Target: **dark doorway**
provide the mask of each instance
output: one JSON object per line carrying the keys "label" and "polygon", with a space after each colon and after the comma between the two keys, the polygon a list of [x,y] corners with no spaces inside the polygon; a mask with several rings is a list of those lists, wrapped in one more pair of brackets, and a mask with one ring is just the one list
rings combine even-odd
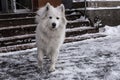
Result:
{"label": "dark doorway", "polygon": [[1,5],[1,0],[0,1],[0,13],[2,10],[2,5],[1,7],[2,3]]}
{"label": "dark doorway", "polygon": [[29,12],[32,8],[32,0],[0,0],[0,12],[19,12],[17,13],[25,12]]}
{"label": "dark doorway", "polygon": [[24,8],[31,9],[32,7],[31,3],[32,5],[31,0],[16,0],[16,9],[26,9]]}

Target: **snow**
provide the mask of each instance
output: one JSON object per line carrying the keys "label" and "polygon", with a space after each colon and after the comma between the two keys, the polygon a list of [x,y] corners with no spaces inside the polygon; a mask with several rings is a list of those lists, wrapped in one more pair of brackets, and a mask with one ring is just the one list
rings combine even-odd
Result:
{"label": "snow", "polygon": [[56,71],[51,73],[48,73],[49,60],[46,58],[45,57],[46,61],[44,64],[45,67],[44,68],[42,71],[37,68],[36,49],[36,48],[28,50],[13,52],[12,52],[1,54],[0,59],[0,80],[120,80],[120,34],[120,25],[116,27],[105,26],[100,33],[103,34],[107,35],[107,37],[94,39],[90,39],[82,41],[69,43],[65,43],[62,47],[60,51],[60,52],[57,64],[56,65]]}
{"label": "snow", "polygon": [[73,2],[83,2],[85,0],[73,0]]}
{"label": "snow", "polygon": [[[112,10],[110,9],[114,10],[112,9],[116,10],[119,10],[120,8],[120,6],[112,7],[97,7],[97,4],[96,6],[86,7],[86,10]],[[85,8],[78,8],[75,10],[85,10]],[[70,10],[74,10],[76,9],[72,9]],[[68,8],[68,10],[69,10],[69,9]]]}
{"label": "snow", "polygon": [[81,21],[89,21],[88,18],[84,17],[86,16],[81,16],[79,19],[73,20],[77,22],[79,21],[83,22]]}
{"label": "snow", "polygon": [[108,9],[106,10],[111,9],[120,9],[120,6],[114,7],[96,7],[92,6],[94,7],[88,7],[85,9],[90,10],[103,10]]}
{"label": "snow", "polygon": [[72,29],[70,28],[66,29],[66,32],[78,31],[82,31],[88,29],[95,29],[92,27],[76,27],[78,28],[74,28]]}
{"label": "snow", "polygon": [[[69,20],[68,23],[81,22],[86,22],[84,21],[88,22],[87,21],[89,22],[89,19],[84,16],[81,16],[81,17],[75,20]],[[73,14],[75,14],[74,12]]]}
{"label": "snow", "polygon": [[103,32],[107,35],[116,36],[120,36],[119,33],[120,35],[120,25],[116,27],[110,27],[106,25],[104,29],[105,29],[105,32]]}

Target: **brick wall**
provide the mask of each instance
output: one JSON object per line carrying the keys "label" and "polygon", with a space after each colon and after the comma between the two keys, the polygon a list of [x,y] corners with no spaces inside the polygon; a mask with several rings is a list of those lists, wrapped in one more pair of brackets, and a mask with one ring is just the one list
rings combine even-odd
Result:
{"label": "brick wall", "polygon": [[40,3],[38,3],[40,8],[41,7],[43,6],[48,2],[52,5],[56,7],[57,6],[61,4],[61,0],[41,0],[37,1]]}

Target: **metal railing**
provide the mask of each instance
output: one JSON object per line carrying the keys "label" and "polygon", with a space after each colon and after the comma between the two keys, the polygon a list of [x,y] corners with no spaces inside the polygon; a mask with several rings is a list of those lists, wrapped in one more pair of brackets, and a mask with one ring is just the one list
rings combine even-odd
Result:
{"label": "metal railing", "polygon": [[11,10],[14,12],[16,12],[17,8],[17,6],[19,6],[24,9],[28,12],[32,11],[33,9],[33,7],[32,0],[31,1],[31,5],[30,6],[31,8],[28,7],[20,3],[15,0],[8,0],[8,3],[11,3],[9,5]]}
{"label": "metal railing", "polygon": [[27,7],[17,2],[15,3],[24,9],[27,9],[25,10],[29,12],[30,8]]}

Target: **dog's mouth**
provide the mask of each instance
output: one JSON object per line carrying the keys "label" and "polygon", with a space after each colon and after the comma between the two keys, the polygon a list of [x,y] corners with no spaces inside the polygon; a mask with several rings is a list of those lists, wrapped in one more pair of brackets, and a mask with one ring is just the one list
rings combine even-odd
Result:
{"label": "dog's mouth", "polygon": [[52,26],[51,25],[50,30],[54,31],[58,29],[57,28],[56,26]]}
{"label": "dog's mouth", "polygon": [[50,27],[52,28],[49,29],[53,31],[57,30],[57,28]]}

